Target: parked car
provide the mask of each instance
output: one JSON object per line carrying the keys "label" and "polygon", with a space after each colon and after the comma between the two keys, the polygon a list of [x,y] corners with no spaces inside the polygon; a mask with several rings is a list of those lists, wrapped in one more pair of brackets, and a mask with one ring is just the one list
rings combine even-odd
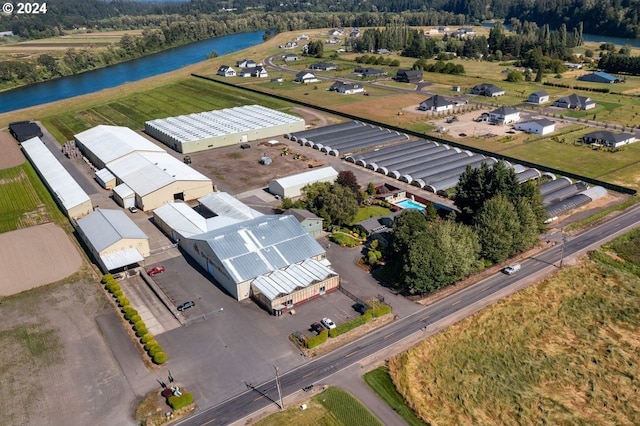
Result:
{"label": "parked car", "polygon": [[149,276],[153,276],[156,275],[165,271],[165,267],[160,265],[156,266],[154,266],[154,267],[146,271]]}
{"label": "parked car", "polygon": [[251,146],[249,144],[245,143],[240,145],[241,149],[249,149]]}
{"label": "parked car", "polygon": [[315,322],[311,324],[310,329],[318,334],[320,334],[322,330],[326,329],[325,328],[322,324],[318,322]]}
{"label": "parked car", "polygon": [[187,309],[191,308],[195,306],[195,302],[193,301],[189,301],[177,306],[179,307],[176,308],[181,312]]}
{"label": "parked car", "polygon": [[366,305],[365,305],[361,303],[357,303],[351,306],[357,312],[361,314],[364,314],[367,309]]}
{"label": "parked car", "polygon": [[324,326],[329,329],[333,329],[336,328],[336,324],[329,318],[325,317],[321,321]]}
{"label": "parked car", "polygon": [[132,206],[127,209],[132,213],[135,213],[139,210],[134,206]]}
{"label": "parked car", "polygon": [[509,275],[515,274],[517,272],[521,269],[521,265],[518,263],[507,266],[504,270],[504,274],[505,273]]}

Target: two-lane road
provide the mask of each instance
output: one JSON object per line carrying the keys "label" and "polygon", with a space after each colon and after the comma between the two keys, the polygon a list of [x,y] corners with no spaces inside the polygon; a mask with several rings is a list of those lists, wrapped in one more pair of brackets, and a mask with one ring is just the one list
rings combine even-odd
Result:
{"label": "two-lane road", "polygon": [[[515,275],[496,274],[472,286],[439,301],[330,353],[281,375],[280,380],[283,397],[298,391],[303,387],[322,380],[378,352],[391,347],[398,342],[416,333],[423,333],[425,337],[446,326],[462,319],[495,302],[527,286],[539,281],[558,268],[562,249],[561,243],[522,262],[522,269]],[[229,399],[218,405],[199,412],[177,423],[181,425],[202,425],[207,424],[226,425],[245,417],[279,400],[274,379]],[[567,240],[564,249],[564,258],[580,255],[619,235],[640,224],[640,205],[624,213]]]}

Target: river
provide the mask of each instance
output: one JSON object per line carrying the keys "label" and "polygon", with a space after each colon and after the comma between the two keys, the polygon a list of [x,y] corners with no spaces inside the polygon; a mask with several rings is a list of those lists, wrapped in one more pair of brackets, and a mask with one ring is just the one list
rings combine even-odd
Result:
{"label": "river", "polygon": [[6,91],[0,93],[0,113],[3,113],[91,93],[172,71],[205,60],[207,55],[215,51],[220,55],[236,52],[262,43],[264,31],[250,32],[230,35],[196,42],[173,48],[154,54],[111,66],[49,81],[43,82]]}

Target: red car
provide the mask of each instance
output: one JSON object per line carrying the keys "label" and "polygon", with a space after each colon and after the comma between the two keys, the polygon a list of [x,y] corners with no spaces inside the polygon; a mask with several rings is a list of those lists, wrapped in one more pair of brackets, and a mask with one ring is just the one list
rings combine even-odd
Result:
{"label": "red car", "polygon": [[157,274],[161,273],[165,271],[165,267],[163,266],[154,266],[154,267],[146,271],[149,276],[153,276]]}

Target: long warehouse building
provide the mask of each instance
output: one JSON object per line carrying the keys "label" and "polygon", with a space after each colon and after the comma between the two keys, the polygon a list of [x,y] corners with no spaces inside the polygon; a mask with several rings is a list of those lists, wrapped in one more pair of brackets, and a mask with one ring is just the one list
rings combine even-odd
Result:
{"label": "long warehouse building", "polygon": [[190,153],[262,139],[305,130],[305,122],[302,118],[258,105],[244,106],[153,120],[145,122],[145,132],[176,151],[183,153]]}

